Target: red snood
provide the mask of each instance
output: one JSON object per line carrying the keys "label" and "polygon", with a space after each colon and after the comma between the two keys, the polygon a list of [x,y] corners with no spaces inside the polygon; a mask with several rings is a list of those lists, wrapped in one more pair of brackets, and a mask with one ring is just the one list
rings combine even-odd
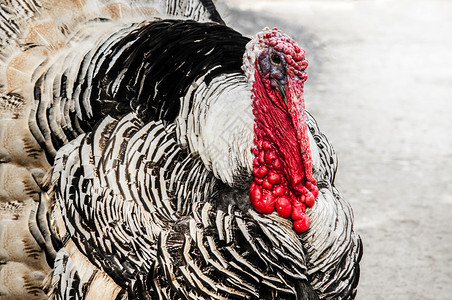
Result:
{"label": "red snood", "polygon": [[294,222],[294,230],[299,233],[306,231],[310,223],[309,218],[306,214],[306,207],[312,207],[318,194],[318,188],[312,174],[312,161],[302,93],[303,81],[295,76],[288,79],[285,88],[285,95],[287,102],[283,100],[282,96],[274,89],[256,72],[252,90],[253,112],[255,118],[254,133],[254,140],[255,146],[252,150],[256,157],[253,162],[254,181],[251,185],[249,193],[251,203],[258,212],[265,213],[272,213],[275,209],[282,217],[291,218]]}

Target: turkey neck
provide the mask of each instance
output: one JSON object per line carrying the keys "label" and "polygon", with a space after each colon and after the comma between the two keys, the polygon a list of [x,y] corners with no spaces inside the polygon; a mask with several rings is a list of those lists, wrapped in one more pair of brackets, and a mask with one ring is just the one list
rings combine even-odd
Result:
{"label": "turkey neck", "polygon": [[[318,192],[312,173],[312,161],[302,93],[303,81],[296,77],[288,78],[283,92],[286,99],[282,99],[281,95],[271,90],[270,85],[256,71],[252,88],[253,114],[255,118],[254,131],[254,142],[256,146],[252,149],[256,157],[253,162],[254,181],[250,188],[250,200],[257,211],[264,213],[270,213],[275,209],[284,217],[290,217],[295,221],[302,219],[306,221],[306,206],[310,207],[314,205]],[[306,225],[299,232],[305,231],[309,225],[308,219]]]}
{"label": "turkey neck", "polygon": [[[252,91],[253,99],[253,113],[255,117],[255,140],[258,150],[257,156],[267,154],[268,160],[264,158],[265,164],[269,164],[273,161],[274,162],[270,165],[278,170],[279,164],[281,164],[281,171],[288,180],[290,185],[302,192],[302,188],[299,186],[305,176],[304,167],[304,163],[301,155],[306,149],[301,149],[291,117],[287,111],[283,106],[283,104],[275,105],[266,92],[264,85],[260,76],[256,75]],[[266,147],[262,147],[265,143]],[[273,156],[271,160],[269,156]]]}

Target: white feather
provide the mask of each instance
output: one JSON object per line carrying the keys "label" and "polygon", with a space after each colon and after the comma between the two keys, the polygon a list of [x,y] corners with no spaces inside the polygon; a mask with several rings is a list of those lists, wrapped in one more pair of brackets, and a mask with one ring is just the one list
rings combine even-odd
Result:
{"label": "white feather", "polygon": [[233,187],[236,178],[244,173],[251,174],[254,155],[250,152],[253,145],[253,129],[254,119],[251,106],[251,93],[243,75],[234,74],[218,76],[208,85],[202,84],[197,87],[192,110],[187,113],[187,103],[190,99],[190,91],[182,101],[182,109],[177,121],[178,127],[178,139],[181,144],[187,144],[191,151],[197,152],[208,169],[212,171],[216,177]]}

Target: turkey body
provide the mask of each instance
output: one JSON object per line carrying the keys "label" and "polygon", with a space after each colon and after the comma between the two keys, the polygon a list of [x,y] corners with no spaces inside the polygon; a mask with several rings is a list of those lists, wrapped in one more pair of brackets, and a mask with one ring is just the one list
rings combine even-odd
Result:
{"label": "turkey body", "polygon": [[[23,294],[42,298],[41,281],[47,296],[56,299],[155,299],[352,299],[356,296],[362,247],[360,238],[353,230],[353,214],[350,206],[333,186],[337,163],[334,151],[311,115],[307,114],[313,173],[319,190],[315,206],[307,210],[311,223],[307,232],[297,234],[290,221],[276,213],[264,214],[257,212],[249,202],[249,187],[253,180],[253,113],[251,107],[251,91],[241,65],[246,46],[250,39],[226,26],[210,1],[146,1],[138,5],[134,1],[81,3],[67,1],[62,12],[45,1],[11,1],[9,6],[2,7],[2,15],[11,15],[8,27],[3,21],[4,63],[2,70],[2,207],[2,276],[6,279],[18,276],[24,281],[14,284],[4,280],[0,292],[11,299]],[[21,141],[19,146],[12,146],[14,141]]]}

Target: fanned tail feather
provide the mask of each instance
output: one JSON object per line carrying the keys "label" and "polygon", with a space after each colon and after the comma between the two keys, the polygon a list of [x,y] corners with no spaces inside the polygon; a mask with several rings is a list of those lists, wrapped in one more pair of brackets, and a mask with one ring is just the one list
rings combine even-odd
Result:
{"label": "fanned tail feather", "polygon": [[[54,141],[57,149],[83,132],[76,118],[60,119],[71,114],[54,113],[56,109],[68,112],[75,107],[75,102],[68,102],[66,106],[53,94],[58,87],[57,81],[49,80],[50,76],[65,75],[75,70],[70,68],[71,64],[78,65],[77,58],[83,59],[86,52],[69,51],[73,43],[86,39],[89,48],[89,36],[99,36],[100,32],[93,31],[94,25],[100,27],[107,21],[117,26],[154,20],[158,18],[186,19],[222,22],[211,1],[145,0],[141,1],[129,0],[5,0],[0,2],[0,265],[0,299],[46,299],[40,283],[49,271],[48,263],[54,262],[65,240],[65,227],[60,216],[51,215],[58,211],[44,196],[47,190],[41,191],[45,180],[42,175],[50,170],[49,157],[43,150],[43,144]],[[41,142],[30,130],[29,117],[40,111],[46,113],[51,111],[48,127],[54,129],[56,124],[62,124],[64,131],[58,127],[52,135],[44,134]],[[77,278],[67,268],[66,279]],[[92,281],[93,286],[101,287],[102,281]],[[98,273],[97,278],[109,277],[104,273]],[[86,283],[86,278],[79,274],[80,282]],[[65,261],[61,253],[58,262]],[[80,291],[78,287],[73,286],[74,291]],[[58,83],[65,82],[60,76]],[[35,85],[39,86],[42,90],[34,89]],[[39,114],[39,119],[48,116]]]}

